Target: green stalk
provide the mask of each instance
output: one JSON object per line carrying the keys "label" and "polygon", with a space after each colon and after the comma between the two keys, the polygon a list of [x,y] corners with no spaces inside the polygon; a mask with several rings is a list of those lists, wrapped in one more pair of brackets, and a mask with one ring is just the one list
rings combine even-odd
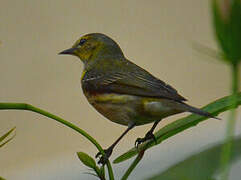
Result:
{"label": "green stalk", "polygon": [[239,74],[238,70],[239,68],[238,64],[233,64],[232,67],[232,95],[234,95],[232,99],[231,97],[231,104],[233,104],[232,107],[229,118],[227,122],[226,136],[225,140],[226,144],[224,144],[221,155],[221,164],[222,180],[228,180],[230,168],[230,159],[232,151],[233,135],[234,137],[235,130],[236,118],[236,114],[237,100],[238,102],[237,96],[234,96],[238,94],[239,80]]}
{"label": "green stalk", "polygon": [[[12,110],[10,109],[19,110],[25,110],[35,112],[42,115],[50,118],[55,120],[60,123],[76,131],[82,135],[90,141],[102,154],[103,156],[104,154],[104,153],[103,149],[97,141],[91,136],[86,132],[75,125],[57,116],[39,108],[33,106],[29,104],[23,103],[0,103],[0,110]],[[110,180],[114,180],[114,177],[112,168],[110,163],[108,160],[107,165],[107,166],[109,174],[109,178]]]}
{"label": "green stalk", "polygon": [[145,151],[145,149],[141,150],[138,154],[138,155],[134,161],[132,163],[123,176],[121,180],[126,180],[129,176],[131,173],[135,168],[139,162],[140,162],[144,155]]}

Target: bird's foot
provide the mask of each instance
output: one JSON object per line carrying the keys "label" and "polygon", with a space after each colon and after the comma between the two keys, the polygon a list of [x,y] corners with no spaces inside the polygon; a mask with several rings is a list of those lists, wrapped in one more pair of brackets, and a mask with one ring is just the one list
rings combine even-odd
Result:
{"label": "bird's foot", "polygon": [[95,157],[98,158],[99,158],[98,164],[100,164],[104,166],[107,162],[109,157],[111,156],[113,149],[111,146],[110,148],[109,148],[105,150],[104,151],[105,154],[103,155],[102,156],[101,152],[98,152]]}
{"label": "bird's foot", "polygon": [[135,142],[135,146],[137,149],[139,145],[147,141],[147,140],[151,140],[151,139],[155,141],[155,143],[157,143],[156,139],[153,133],[149,131],[145,136],[144,138],[137,138]]}

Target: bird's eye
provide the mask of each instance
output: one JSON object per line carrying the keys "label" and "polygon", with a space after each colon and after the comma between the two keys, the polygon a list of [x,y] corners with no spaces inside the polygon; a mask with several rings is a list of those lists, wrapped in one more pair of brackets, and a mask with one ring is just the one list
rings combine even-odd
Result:
{"label": "bird's eye", "polygon": [[80,46],[84,44],[87,40],[85,39],[81,39],[79,43]]}

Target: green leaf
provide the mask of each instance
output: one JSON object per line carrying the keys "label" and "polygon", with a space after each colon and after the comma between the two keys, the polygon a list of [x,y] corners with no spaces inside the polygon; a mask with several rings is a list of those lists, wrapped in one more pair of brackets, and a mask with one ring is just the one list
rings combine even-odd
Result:
{"label": "green leaf", "polygon": [[0,177],[0,180],[6,180],[4,178]]}
{"label": "green leaf", "polygon": [[[147,179],[150,180],[156,180],[163,179],[168,180],[179,179],[200,180],[208,179],[209,180],[215,180],[215,175],[217,175],[220,169],[220,157],[222,149],[223,144],[219,144],[191,156],[183,161],[176,164],[164,171],[150,178]],[[234,161],[238,159],[241,155],[241,137],[237,137],[233,144],[233,149],[231,157],[231,161]]]}
{"label": "green leaf", "polygon": [[[161,129],[156,132],[155,135],[157,142],[157,144],[159,144],[166,139],[175,135],[191,127],[196,125],[202,121],[206,120],[208,118],[192,114],[184,118],[182,118],[171,123],[167,125]],[[202,109],[214,115],[218,115],[220,113],[228,110],[232,108],[234,102],[231,101],[232,97],[233,96],[228,96],[211,103],[203,108]],[[148,141],[148,142],[141,144],[138,148],[138,150],[135,148],[130,149],[129,151],[123,154],[114,160],[114,163],[119,163],[131,158],[132,157],[136,155],[140,150],[147,149],[155,145],[156,145],[156,143],[152,141]],[[237,105],[238,107],[241,103],[241,92],[239,92],[236,97],[237,97]]]}
{"label": "green leaf", "polygon": [[[6,133],[4,135],[0,137],[0,142],[1,142],[11,134],[16,128],[15,126],[14,128],[13,128]],[[14,136],[13,136],[1,144],[0,145],[0,149],[2,147],[10,141],[15,137],[15,133]]]}
{"label": "green leaf", "polygon": [[99,177],[105,177],[105,170],[104,166],[101,166],[100,169],[99,173]]}
{"label": "green leaf", "polygon": [[83,152],[77,152],[77,155],[81,162],[88,167],[89,167],[95,170],[97,166],[96,165],[95,160],[87,154]]}
{"label": "green leaf", "polygon": [[240,62],[241,58],[241,27],[241,1],[239,0],[229,1],[230,7],[228,10],[230,11],[227,18],[224,18],[221,12],[220,5],[217,3],[225,3],[216,0],[212,0],[212,4],[213,22],[216,35],[219,45],[225,55],[225,60],[233,64],[237,64]]}
{"label": "green leaf", "polygon": [[94,170],[96,174],[87,172],[88,173],[84,173],[86,174],[93,175],[100,178],[101,180],[105,180],[105,171],[104,166],[101,166],[100,168],[97,166],[96,165],[95,160],[87,154],[83,152],[77,152],[78,157],[85,166],[86,164],[86,166],[91,168],[91,170]]}

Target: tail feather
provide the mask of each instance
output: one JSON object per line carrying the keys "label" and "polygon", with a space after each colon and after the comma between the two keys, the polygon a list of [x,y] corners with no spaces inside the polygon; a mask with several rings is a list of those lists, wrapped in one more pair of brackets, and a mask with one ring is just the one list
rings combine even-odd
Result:
{"label": "tail feather", "polygon": [[185,107],[186,111],[188,111],[199,115],[207,117],[216,119],[221,120],[221,119],[212,115],[208,112],[202,110],[198,108],[196,108],[187,104],[183,103],[182,103]]}

